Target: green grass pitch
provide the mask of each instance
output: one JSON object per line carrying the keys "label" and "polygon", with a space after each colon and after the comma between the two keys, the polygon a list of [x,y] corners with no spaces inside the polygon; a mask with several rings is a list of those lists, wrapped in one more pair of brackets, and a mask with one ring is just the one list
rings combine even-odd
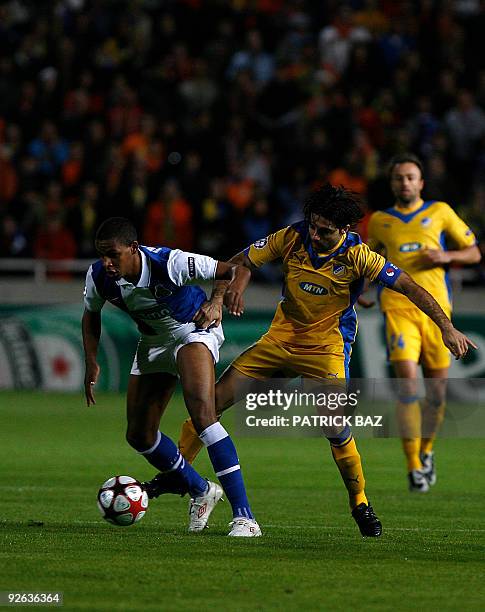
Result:
{"label": "green grass pitch", "polygon": [[[187,499],[167,495],[151,502],[148,513],[140,524],[129,528],[114,527],[102,520],[95,505],[98,486],[113,474],[128,474],[143,480],[154,472],[124,441],[124,397],[114,394],[99,394],[97,406],[87,409],[79,395],[0,392],[0,480],[1,502],[0,527],[0,591],[63,591],[66,610],[303,610],[483,610],[485,598],[483,567],[485,534],[484,513],[485,465],[482,440],[440,440],[437,445],[438,483],[429,495],[413,496],[407,492],[403,459],[398,439],[362,440],[359,446],[366,473],[368,494],[385,527],[381,539],[362,540],[348,510],[345,492],[325,441],[317,439],[236,439],[250,500],[265,535],[260,539],[241,541],[227,538],[230,505],[222,502],[211,517],[211,528],[198,535],[187,534]],[[180,399],[175,399],[163,420],[163,431],[176,438],[185,410]],[[212,474],[205,450],[195,464],[204,476]]]}

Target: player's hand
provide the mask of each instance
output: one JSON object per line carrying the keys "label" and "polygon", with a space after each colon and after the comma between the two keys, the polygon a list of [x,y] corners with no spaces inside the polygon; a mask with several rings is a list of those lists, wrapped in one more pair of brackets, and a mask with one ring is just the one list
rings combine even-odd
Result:
{"label": "player's hand", "polygon": [[195,314],[192,320],[198,329],[206,329],[210,326],[219,326],[222,320],[222,303],[219,301],[210,300],[204,302]]}
{"label": "player's hand", "polygon": [[100,371],[100,367],[96,362],[91,364],[86,364],[86,368],[84,382],[85,395],[88,408],[91,404],[93,405],[96,403],[94,395],[94,386],[98,379]]}
{"label": "player's hand", "polygon": [[450,263],[450,258],[449,254],[445,251],[440,249],[424,249],[421,253],[421,262],[424,268],[430,268],[445,265]]}
{"label": "player's hand", "polygon": [[224,303],[229,313],[235,316],[241,316],[244,312],[244,308],[243,293],[236,288],[231,286],[231,288],[227,290],[224,296]]}
{"label": "player's hand", "polygon": [[457,360],[458,359],[463,358],[467,353],[468,349],[471,347],[478,350],[478,346],[474,343],[465,335],[452,326],[449,329],[442,333],[442,338],[445,345],[451,352]]}
{"label": "player's hand", "polygon": [[368,300],[362,296],[359,296],[357,301],[360,306],[367,309],[367,308],[371,308],[375,305],[375,301],[373,300]]}

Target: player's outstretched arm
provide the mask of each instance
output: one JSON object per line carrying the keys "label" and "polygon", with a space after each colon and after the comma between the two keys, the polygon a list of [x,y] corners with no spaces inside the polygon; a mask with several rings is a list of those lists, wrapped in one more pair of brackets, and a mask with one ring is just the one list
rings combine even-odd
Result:
{"label": "player's outstretched arm", "polygon": [[231,260],[230,262],[218,262],[216,273],[216,280],[222,280],[227,278],[227,273],[231,273],[230,281],[225,290],[224,297],[224,303],[230,313],[236,316],[240,316],[244,311],[243,294],[248,284],[251,277],[251,272],[249,266],[242,265]]}
{"label": "player's outstretched arm", "polygon": [[400,275],[392,287],[390,288],[405,295],[412,302],[426,314],[437,324],[441,331],[444,344],[457,359],[464,357],[467,352],[469,347],[478,348],[469,338],[456,329],[435,299],[423,288],[412,280],[410,276],[402,270]]}
{"label": "player's outstretched arm", "polygon": [[101,312],[92,312],[85,309],[82,319],[82,333],[85,358],[85,370],[84,387],[87,406],[95,403],[94,391],[93,387],[97,382],[100,370],[96,357],[101,333]]}
{"label": "player's outstretched arm", "polygon": [[230,263],[218,261],[216,271],[215,281],[211,296],[209,300],[203,303],[193,317],[193,321],[199,329],[204,329],[210,326],[218,326],[222,320],[222,309],[223,303],[227,308],[229,313],[239,317],[244,312],[243,293],[246,288],[251,276],[250,270],[239,264],[234,264],[231,259]]}

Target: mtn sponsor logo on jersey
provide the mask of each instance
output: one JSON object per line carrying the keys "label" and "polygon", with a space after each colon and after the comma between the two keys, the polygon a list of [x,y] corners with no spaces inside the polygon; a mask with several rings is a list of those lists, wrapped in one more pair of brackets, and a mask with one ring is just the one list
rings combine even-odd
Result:
{"label": "mtn sponsor logo on jersey", "polygon": [[172,294],[172,291],[161,284],[157,284],[154,288],[153,292],[156,299],[160,299],[168,296]]}
{"label": "mtn sponsor logo on jersey", "polygon": [[314,283],[304,281],[299,283],[299,287],[304,291],[312,295],[318,296],[327,295],[328,291],[324,286],[318,285]]}
{"label": "mtn sponsor logo on jersey", "polygon": [[336,276],[342,275],[346,270],[346,266],[342,264],[334,264],[333,267],[333,274]]}
{"label": "mtn sponsor logo on jersey", "polygon": [[400,251],[405,253],[417,251],[417,250],[421,249],[422,245],[420,242],[408,242],[410,243],[405,243],[401,245],[400,245],[399,249]]}
{"label": "mtn sponsor logo on jersey", "polygon": [[424,217],[420,222],[421,226],[424,227],[429,227],[432,223],[432,219],[429,217]]}

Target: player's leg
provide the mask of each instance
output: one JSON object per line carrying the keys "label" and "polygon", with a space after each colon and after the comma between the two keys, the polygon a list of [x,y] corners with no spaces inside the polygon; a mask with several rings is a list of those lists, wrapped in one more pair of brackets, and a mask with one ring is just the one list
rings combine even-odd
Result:
{"label": "player's leg", "polygon": [[[231,438],[223,426],[217,421],[215,409],[215,379],[213,355],[205,344],[198,342],[192,342],[181,347],[177,353],[177,364],[186,405],[195,428],[207,450],[215,472],[231,505],[233,513],[234,525],[230,535],[258,536],[262,534],[254,518],[247,496],[236,450]],[[197,498],[192,502],[191,510],[196,524],[204,501]]]}
{"label": "player's leg", "polygon": [[444,419],[446,396],[446,391],[449,367],[437,369],[423,367],[426,389],[426,395],[421,407],[422,409],[422,434],[420,448],[420,458],[423,466],[423,470],[430,486],[435,485],[437,479],[434,458],[434,453],[433,448],[436,435]]}
{"label": "player's leg", "polygon": [[437,482],[433,447],[436,435],[444,418],[447,382],[450,363],[450,353],[443,343],[440,330],[435,323],[428,319],[424,326],[422,356],[423,371],[425,380],[426,390],[425,398],[421,405],[422,415],[422,435],[420,449],[420,458],[423,465],[423,469],[429,484],[433,485]]}
{"label": "player's leg", "polygon": [[[375,514],[365,494],[365,479],[360,455],[357,448],[356,442],[348,425],[336,430],[324,429],[324,433],[329,442],[333,458],[338,468],[349,497],[349,503],[352,515],[358,525],[362,535],[370,537],[379,537],[382,532],[382,524]],[[293,353],[289,364],[295,373],[304,377],[304,385],[315,391],[315,386],[319,386],[319,391],[325,394],[336,392],[346,392],[346,383],[347,377],[346,358],[336,346],[336,352],[309,354],[303,350]],[[318,412],[322,415],[321,407]],[[325,380],[324,375],[330,377]],[[332,414],[336,414],[335,409]]]}
{"label": "player's leg", "polygon": [[418,365],[415,361],[404,360],[392,362],[396,378],[399,378],[398,399],[396,410],[396,416],[403,449],[405,455],[408,474],[409,491],[425,493],[430,489],[423,471],[420,455],[421,433],[421,411],[418,396]]}
{"label": "player's leg", "polygon": [[396,416],[403,449],[405,455],[408,475],[409,489],[414,492],[426,492],[430,489],[422,470],[422,466],[419,454],[421,433],[421,412],[418,397],[418,366],[422,349],[423,325],[427,317],[416,308],[389,310],[385,314],[387,350],[389,359],[393,367],[395,375],[398,380],[398,399],[396,407]]}
{"label": "player's leg", "polygon": [[[236,358],[232,364],[227,368],[216,384],[215,395],[216,413],[218,420],[223,412],[229,408],[235,403],[238,390],[242,388],[252,380],[263,380],[271,377],[282,365],[288,359],[285,351],[263,336],[262,338]],[[203,446],[198,436],[191,419],[187,419],[182,426],[179,442],[179,448],[186,459],[191,463],[193,462]]]}
{"label": "player's leg", "polygon": [[198,495],[207,490],[207,481],[200,476],[191,465],[184,460],[176,446],[171,439],[159,431],[160,419],[173,393],[176,382],[176,377],[170,374],[160,372],[140,375],[131,374],[128,382],[127,401],[127,430],[126,437],[129,444],[142,455],[152,465],[162,472],[169,472],[170,492],[175,493],[182,493],[189,492],[193,495]]}
{"label": "player's leg", "polygon": [[[215,385],[215,404],[217,420],[221,417],[222,413],[234,404],[237,390],[251,379],[233,367],[229,366]],[[195,459],[203,446],[191,419],[190,418],[183,422],[179,440],[179,449],[188,462],[192,463]]]}

